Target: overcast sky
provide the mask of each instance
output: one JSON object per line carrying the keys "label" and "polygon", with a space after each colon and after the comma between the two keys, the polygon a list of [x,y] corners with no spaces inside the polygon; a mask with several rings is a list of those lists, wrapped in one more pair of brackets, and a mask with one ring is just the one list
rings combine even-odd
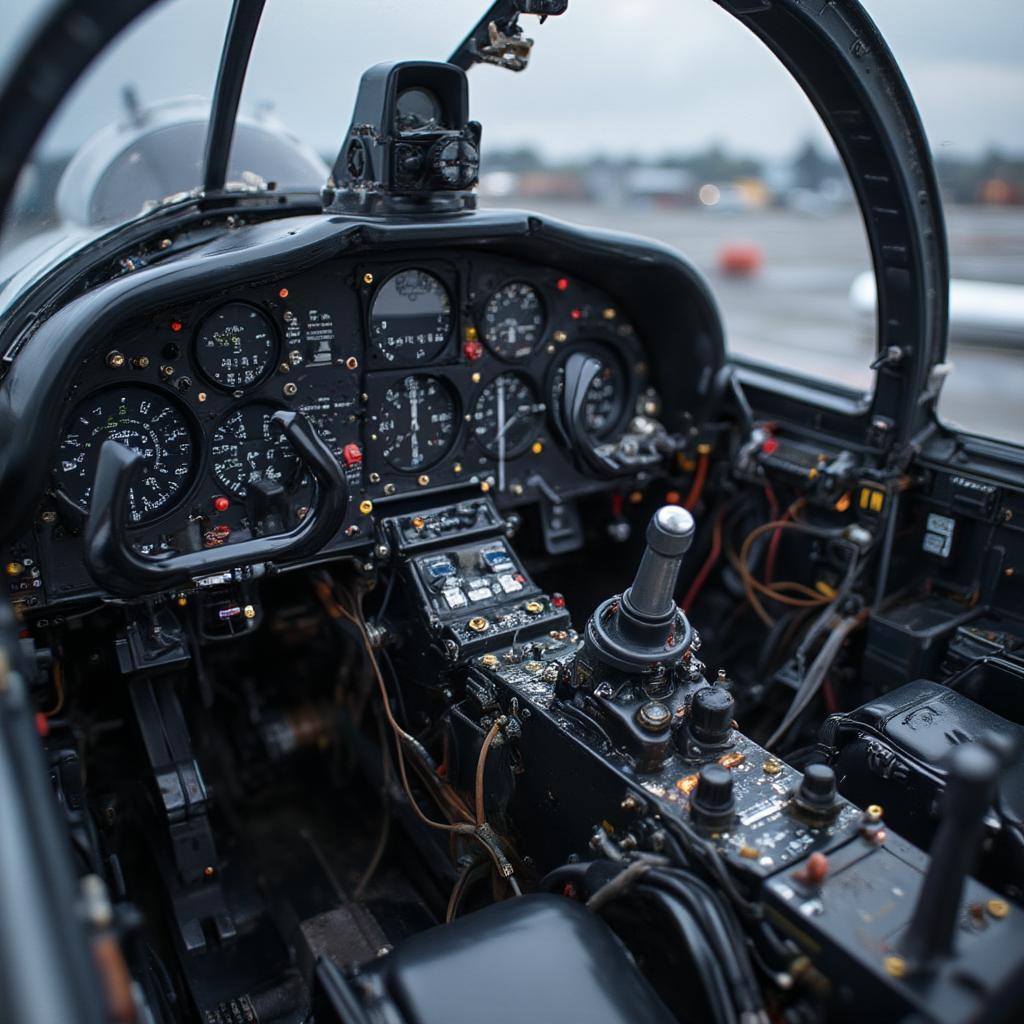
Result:
{"label": "overcast sky", "polygon": [[[570,0],[570,12],[541,26],[531,17],[522,20],[537,42],[531,66],[523,75],[481,66],[470,73],[472,114],[484,124],[484,146],[534,145],[549,157],[560,158],[598,152],[656,154],[694,150],[715,141],[732,150],[772,157],[788,155],[807,137],[823,138],[811,107],[767,50],[710,0]],[[407,58],[444,59],[485,6],[484,0],[269,0],[242,101],[245,107],[269,103],[287,126],[322,152],[334,153],[349,122],[352,100],[361,70],[379,60]],[[867,5],[897,56],[913,89],[935,151],[972,155],[991,145],[1024,152],[1024,0],[868,0]],[[119,115],[119,89],[127,80],[137,86],[144,103],[184,94],[210,95],[229,5],[228,0],[167,0],[130,32],[69,98],[50,138],[61,150]],[[7,24],[17,26],[39,0],[3,0],[14,7]],[[17,32],[7,32],[7,50]]]}

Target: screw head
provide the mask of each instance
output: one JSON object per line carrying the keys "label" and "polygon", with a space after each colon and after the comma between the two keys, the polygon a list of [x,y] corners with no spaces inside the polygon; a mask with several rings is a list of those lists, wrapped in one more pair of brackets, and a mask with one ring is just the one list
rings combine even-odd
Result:
{"label": "screw head", "polygon": [[1008,916],[1009,912],[1009,904],[1005,900],[997,898],[991,898],[986,903],[986,909],[993,918],[1002,919]]}
{"label": "screw head", "polygon": [[667,705],[660,701],[650,701],[641,706],[637,714],[637,719],[640,725],[649,731],[660,731],[666,728],[671,722],[671,712]]}
{"label": "screw head", "polygon": [[888,956],[883,960],[883,965],[887,974],[894,978],[902,978],[907,972],[907,963],[902,957],[896,956]]}

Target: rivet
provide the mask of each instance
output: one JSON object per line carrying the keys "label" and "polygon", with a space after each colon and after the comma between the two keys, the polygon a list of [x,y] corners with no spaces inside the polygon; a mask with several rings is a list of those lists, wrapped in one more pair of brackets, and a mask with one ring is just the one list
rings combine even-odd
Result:
{"label": "rivet", "polygon": [[998,919],[1002,919],[1008,916],[1009,912],[1009,904],[1005,900],[997,898],[990,898],[986,904],[986,909],[991,916]]}
{"label": "rivet", "polygon": [[901,978],[907,973],[907,963],[902,957],[896,956],[889,956],[884,959],[883,963],[886,973],[895,978]]}

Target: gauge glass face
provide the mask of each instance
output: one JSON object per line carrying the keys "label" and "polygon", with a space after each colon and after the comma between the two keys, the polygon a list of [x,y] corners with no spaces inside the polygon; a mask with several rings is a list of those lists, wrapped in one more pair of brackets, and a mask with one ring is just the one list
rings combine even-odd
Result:
{"label": "gauge glass face", "polygon": [[505,285],[492,295],[485,306],[483,321],[484,335],[488,345],[495,354],[506,360],[517,360],[525,358],[532,353],[543,332],[545,324],[545,315],[539,294],[531,285],[521,282],[512,282]]}
{"label": "gauge glass face", "polygon": [[385,361],[403,363],[429,360],[440,353],[449,338],[452,326],[451,302],[447,290],[438,278],[422,269],[408,269],[395,274],[384,283],[375,295],[371,310],[371,334],[378,352]]}
{"label": "gauge glass face", "polygon": [[255,403],[237,408],[228,414],[215,430],[212,437],[211,454],[213,472],[219,482],[226,490],[239,497],[245,497],[251,484],[259,480],[268,480],[280,483],[286,488],[293,484],[300,471],[300,462],[280,428],[270,421],[277,408],[261,403]]}
{"label": "gauge glass face", "polygon": [[77,406],[67,421],[58,450],[58,460],[55,473],[57,484],[63,495],[81,510],[87,513],[101,447],[107,439],[116,440],[142,455],[143,467],[136,477],[129,493],[129,513],[132,524],[155,518],[187,489],[194,472],[194,440],[185,413],[171,400],[141,385],[106,389],[91,395]]}
{"label": "gauge glass face", "polygon": [[377,418],[377,433],[382,443],[381,452],[390,465],[401,471],[414,471],[426,468],[439,460],[450,447],[455,435],[456,421],[455,401],[447,388],[438,378],[425,375],[410,375],[390,386],[383,396]]}
{"label": "gauge glass face", "polygon": [[530,382],[520,374],[510,372],[500,375],[488,383],[480,392],[472,413],[473,432],[477,441],[486,452],[497,458],[511,458],[524,452],[537,435],[545,406],[539,402]]}
{"label": "gauge glass face", "polygon": [[[591,352],[602,364],[602,370],[595,378],[587,390],[584,406],[584,421],[588,435],[595,440],[605,440],[622,420],[627,394],[627,386],[617,360],[607,352]],[[564,364],[557,368],[553,379],[551,401],[556,408],[561,402],[565,384],[565,369]]]}
{"label": "gauge glass face", "polygon": [[429,129],[435,129],[441,126],[442,114],[440,102],[434,93],[421,87],[414,87],[403,90],[398,96],[396,103],[396,117],[397,127],[400,132],[412,132]]}
{"label": "gauge glass face", "polygon": [[204,375],[213,382],[227,389],[238,389],[250,386],[263,378],[273,364],[276,345],[273,327],[268,317],[259,310],[244,303],[229,303],[216,310],[206,318],[196,336],[195,349],[196,360]]}

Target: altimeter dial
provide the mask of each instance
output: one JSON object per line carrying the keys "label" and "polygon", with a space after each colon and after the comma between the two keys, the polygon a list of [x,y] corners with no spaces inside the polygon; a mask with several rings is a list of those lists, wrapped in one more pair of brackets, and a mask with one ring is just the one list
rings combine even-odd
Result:
{"label": "altimeter dial", "polygon": [[544,330],[546,320],[543,306],[538,292],[529,284],[522,282],[511,282],[498,289],[488,300],[484,309],[482,324],[485,340],[492,351],[501,358],[510,361],[524,359],[533,352]]}

